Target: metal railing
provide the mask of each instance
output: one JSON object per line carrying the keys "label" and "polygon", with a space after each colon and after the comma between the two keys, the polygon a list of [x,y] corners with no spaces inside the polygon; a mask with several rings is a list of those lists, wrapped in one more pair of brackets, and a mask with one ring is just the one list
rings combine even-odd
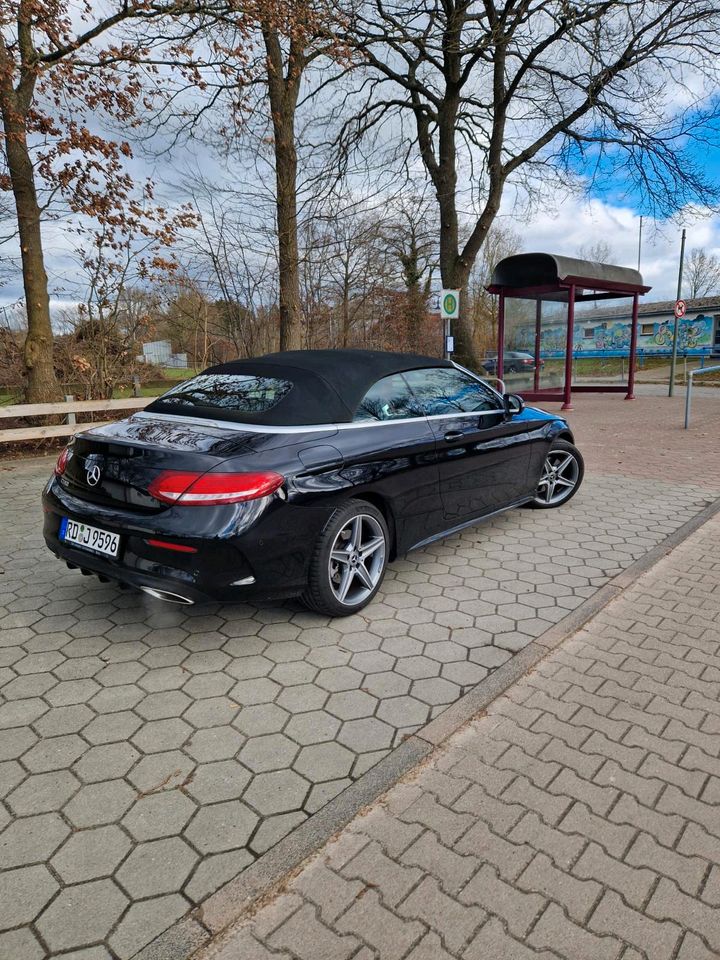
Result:
{"label": "metal railing", "polygon": [[699,375],[716,372],[720,372],[720,365],[710,367],[697,369],[689,371],[687,378],[685,410],[685,429],[688,429],[689,425],[690,417],[694,376]]}
{"label": "metal railing", "polygon": [[104,400],[75,400],[71,397],[67,397],[65,402],[9,405],[0,407],[0,428],[3,420],[43,416],[64,416],[65,424],[0,429],[0,444],[28,440],[37,440],[58,437],[70,436],[81,430],[111,422],[107,420],[97,422],[87,421],[79,424],[76,419],[76,413],[106,411],[124,411],[141,409],[152,401],[153,397]]}

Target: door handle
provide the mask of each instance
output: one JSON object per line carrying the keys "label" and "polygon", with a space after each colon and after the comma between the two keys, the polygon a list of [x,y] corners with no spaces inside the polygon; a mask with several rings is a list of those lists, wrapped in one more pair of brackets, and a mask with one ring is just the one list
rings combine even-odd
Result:
{"label": "door handle", "polygon": [[463,438],[464,436],[463,431],[457,430],[452,430],[447,432],[444,436],[444,440],[447,442],[452,442]]}

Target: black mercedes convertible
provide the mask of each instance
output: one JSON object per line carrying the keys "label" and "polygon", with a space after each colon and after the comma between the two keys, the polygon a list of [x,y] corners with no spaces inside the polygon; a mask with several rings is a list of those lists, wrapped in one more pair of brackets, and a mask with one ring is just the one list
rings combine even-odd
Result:
{"label": "black mercedes convertible", "polygon": [[326,350],[277,353],[215,366],[173,388],[130,418],[78,434],[62,453],[43,494],[45,540],[50,550],[71,567],[175,603],[301,597],[309,607],[332,616],[348,615],[363,608],[379,590],[388,561],[513,506],[556,507],[570,500],[583,480],[583,461],[565,419],[525,406],[519,397],[499,394],[481,379],[450,361],[407,354],[357,350]]}

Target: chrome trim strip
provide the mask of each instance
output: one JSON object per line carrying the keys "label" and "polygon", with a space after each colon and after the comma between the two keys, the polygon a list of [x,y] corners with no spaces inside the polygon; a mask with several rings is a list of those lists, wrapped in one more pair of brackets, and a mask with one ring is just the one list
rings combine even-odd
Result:
{"label": "chrome trim strip", "polygon": [[179,423],[190,423],[198,425],[208,425],[245,432],[274,433],[317,433],[371,427],[413,423],[424,419],[426,422],[461,417],[476,417],[504,413],[503,407],[496,410],[474,411],[457,411],[452,413],[422,417],[399,418],[385,421],[363,421],[344,423],[312,424],[304,426],[288,425],[261,425],[240,423],[236,421],[213,420],[160,413],[150,413],[143,411],[133,414],[133,418],[169,421]]}

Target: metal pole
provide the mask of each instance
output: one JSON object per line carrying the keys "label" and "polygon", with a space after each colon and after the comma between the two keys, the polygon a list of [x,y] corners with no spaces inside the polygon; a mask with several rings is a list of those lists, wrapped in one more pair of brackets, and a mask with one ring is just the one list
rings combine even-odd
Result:
{"label": "metal pole", "polygon": [[631,335],[627,392],[625,399],[630,400],[635,399],[634,391],[636,363],[638,320],[639,298],[638,293],[634,293],[633,300],[631,330]]}
{"label": "metal pole", "polygon": [[685,420],[684,427],[688,429],[690,417],[691,405],[691,398],[693,382],[693,372],[691,370],[686,388]]}
{"label": "metal pole", "polygon": [[542,300],[536,299],[536,315],[535,338],[535,359],[534,382],[534,390],[537,391],[540,385],[540,360],[541,334]]}
{"label": "metal pole", "polygon": [[[669,390],[668,397],[674,397],[674,385],[677,357],[677,352],[679,325],[679,318],[675,315],[674,319],[673,336],[673,343],[670,376]],[[682,233],[678,280],[676,301],[681,299],[683,274],[685,244],[686,238],[686,231],[684,228]]]}
{"label": "metal pole", "polygon": [[572,374],[573,352],[574,328],[575,294],[575,286],[574,284],[569,287],[569,294],[567,316],[567,328],[565,370],[564,398],[561,410],[572,410],[571,394]]}
{"label": "metal pole", "polygon": [[640,216],[639,228],[638,247],[638,253],[637,268],[640,272],[641,258],[642,242],[643,220],[643,216]]}
{"label": "metal pole", "polygon": [[498,340],[497,369],[496,371],[498,379],[503,380],[504,372],[504,349],[505,327],[505,295],[502,289],[499,294],[498,317]]}

